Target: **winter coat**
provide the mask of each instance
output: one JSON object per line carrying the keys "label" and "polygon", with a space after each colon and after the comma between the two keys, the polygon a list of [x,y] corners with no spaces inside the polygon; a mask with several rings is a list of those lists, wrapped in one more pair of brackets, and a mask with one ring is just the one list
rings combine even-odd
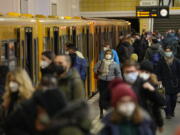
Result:
{"label": "winter coat", "polygon": [[131,54],[134,53],[134,49],[133,46],[131,46],[129,42],[123,42],[123,44],[122,42],[120,46],[119,44],[119,47],[117,51],[119,56],[120,61],[123,63],[127,60],[130,59]]}
{"label": "winter coat", "polygon": [[102,65],[102,60],[100,61],[95,65],[94,72],[98,75],[98,79],[106,81],[110,81],[117,77],[120,78],[122,78],[120,67],[116,62],[112,61],[112,63],[109,67],[109,72],[107,76],[102,76],[99,70]]}
{"label": "winter coat", "polygon": [[[114,60],[117,64],[120,64],[120,61],[117,53],[116,50],[112,49],[113,56]],[[103,60],[104,58],[104,53],[106,52],[102,51],[100,53],[99,60]]]}
{"label": "winter coat", "polygon": [[[152,122],[150,116],[145,112],[142,110],[140,112],[143,118],[143,121],[137,125],[134,125],[137,127],[138,135],[154,135],[152,129],[151,130]],[[105,126],[100,132],[98,135],[123,135],[119,129],[119,125],[111,122],[110,117],[111,117],[111,113],[109,114],[104,118],[102,122],[106,125]]]}
{"label": "winter coat", "polygon": [[156,68],[157,73],[158,77],[159,80],[162,81],[163,86],[165,87],[166,93],[167,94],[177,94],[179,92],[180,88],[180,60],[176,58],[174,58],[172,65],[168,65],[163,57],[159,62],[157,67]]}
{"label": "winter coat", "polygon": [[155,133],[155,131],[157,127],[162,127],[164,123],[163,122],[162,113],[161,115],[160,107],[164,106],[165,104],[165,100],[156,90],[154,91],[150,91],[146,89],[145,89],[142,87],[145,82],[144,80],[139,77],[133,85],[133,91],[134,89],[137,95],[138,95],[139,103],[143,109],[145,109],[151,116],[154,122],[153,125],[152,129],[153,129]]}
{"label": "winter coat", "polygon": [[4,126],[3,125],[6,135],[35,135],[35,128],[34,126],[36,114],[36,106],[33,100],[27,100],[13,113],[6,119]]}
{"label": "winter coat", "polygon": [[64,93],[68,101],[72,101],[82,99],[86,96],[84,96],[85,94],[85,90],[83,84],[83,83],[80,76],[79,75],[79,74],[75,68],[71,68],[66,74],[64,77],[59,77],[58,80],[58,86],[60,90]]}

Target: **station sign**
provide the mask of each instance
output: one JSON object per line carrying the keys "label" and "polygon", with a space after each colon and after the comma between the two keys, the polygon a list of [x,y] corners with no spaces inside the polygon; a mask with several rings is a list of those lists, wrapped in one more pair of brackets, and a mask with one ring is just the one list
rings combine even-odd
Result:
{"label": "station sign", "polygon": [[169,7],[167,6],[137,6],[136,9],[136,17],[141,18],[168,18],[169,16]]}

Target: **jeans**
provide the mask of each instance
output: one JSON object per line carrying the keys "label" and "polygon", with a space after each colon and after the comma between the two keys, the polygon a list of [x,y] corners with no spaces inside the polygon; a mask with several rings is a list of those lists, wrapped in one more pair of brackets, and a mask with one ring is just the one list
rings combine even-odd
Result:
{"label": "jeans", "polygon": [[166,116],[170,116],[174,115],[174,113],[176,105],[177,98],[177,94],[167,94],[166,97],[166,109],[165,107]]}

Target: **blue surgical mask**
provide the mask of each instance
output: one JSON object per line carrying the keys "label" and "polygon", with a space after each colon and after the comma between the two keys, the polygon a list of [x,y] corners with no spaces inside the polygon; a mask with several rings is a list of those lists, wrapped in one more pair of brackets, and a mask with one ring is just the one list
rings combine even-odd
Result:
{"label": "blue surgical mask", "polygon": [[164,53],[166,57],[172,57],[173,53],[171,52],[166,52]]}
{"label": "blue surgical mask", "polygon": [[132,72],[130,73],[124,73],[124,77],[125,81],[131,84],[132,84],[137,80],[138,76],[138,72]]}

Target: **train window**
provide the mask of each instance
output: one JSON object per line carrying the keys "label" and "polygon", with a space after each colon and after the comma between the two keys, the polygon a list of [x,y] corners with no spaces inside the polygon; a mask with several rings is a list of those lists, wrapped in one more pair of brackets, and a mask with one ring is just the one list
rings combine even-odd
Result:
{"label": "train window", "polygon": [[75,45],[77,45],[76,42],[77,41],[76,38],[77,34],[76,36],[77,32],[76,34],[76,27],[73,27],[72,30],[72,40]]}
{"label": "train window", "polygon": [[52,3],[51,5],[52,9],[51,13],[53,16],[57,16],[57,4],[56,3]]}
{"label": "train window", "polygon": [[6,65],[8,65],[8,57],[7,53],[8,55],[7,43],[2,43],[1,48],[1,64]]}
{"label": "train window", "polygon": [[15,54],[15,49],[16,51],[14,42],[10,42],[8,45],[8,49],[9,61],[8,63],[10,70],[16,69],[15,68],[17,64],[16,60],[17,61]]}
{"label": "train window", "polygon": [[4,41],[6,42],[2,43],[1,48],[1,58],[0,56],[1,60],[0,59],[1,63],[1,64],[9,66],[10,71],[11,70],[15,69],[16,65],[17,65],[17,61],[15,53],[16,48],[15,50],[15,42],[11,41]]}
{"label": "train window", "polygon": [[43,46],[43,51],[51,50],[50,49],[50,28],[46,28],[46,37],[45,35],[44,40],[43,43],[44,41]]}
{"label": "train window", "polygon": [[57,55],[60,50],[59,49],[59,28],[58,27],[54,27],[53,30],[54,38],[54,43],[53,41],[54,44],[54,48],[53,46],[55,54]]}

